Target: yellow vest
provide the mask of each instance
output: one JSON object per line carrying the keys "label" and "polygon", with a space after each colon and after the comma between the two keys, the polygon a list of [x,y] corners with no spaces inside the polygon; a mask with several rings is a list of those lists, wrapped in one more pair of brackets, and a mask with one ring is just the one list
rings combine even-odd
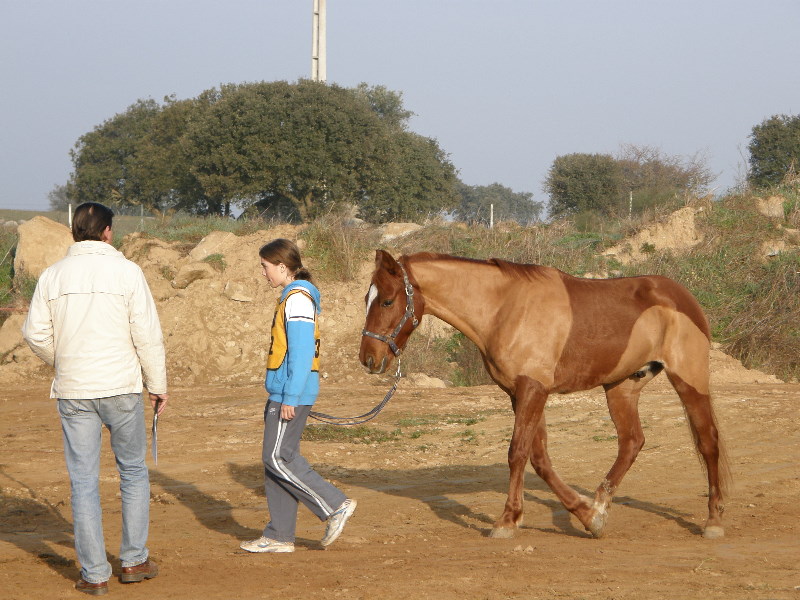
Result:
{"label": "yellow vest", "polygon": [[[271,341],[267,364],[267,370],[278,370],[284,361],[287,353],[288,345],[286,327],[285,307],[290,296],[296,293],[303,293],[310,299],[316,308],[312,297],[308,293],[301,289],[296,289],[290,291],[283,300],[276,308],[271,330]],[[315,352],[311,368],[312,372],[319,372],[320,338],[319,325],[315,315],[314,325],[315,348]]]}

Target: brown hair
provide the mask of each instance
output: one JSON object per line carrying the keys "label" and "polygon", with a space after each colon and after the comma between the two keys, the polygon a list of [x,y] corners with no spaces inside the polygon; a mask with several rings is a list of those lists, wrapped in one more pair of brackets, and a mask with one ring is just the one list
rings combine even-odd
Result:
{"label": "brown hair", "polygon": [[292,275],[294,279],[298,279],[313,282],[310,271],[302,265],[302,261],[299,248],[295,243],[290,240],[282,238],[278,238],[262,246],[259,252],[259,256],[264,260],[273,264],[284,264]]}
{"label": "brown hair", "polygon": [[90,240],[101,241],[103,232],[107,227],[111,228],[114,214],[111,209],[102,204],[94,202],[86,202],[79,205],[75,210],[72,220],[72,235],[75,242],[78,242]]}

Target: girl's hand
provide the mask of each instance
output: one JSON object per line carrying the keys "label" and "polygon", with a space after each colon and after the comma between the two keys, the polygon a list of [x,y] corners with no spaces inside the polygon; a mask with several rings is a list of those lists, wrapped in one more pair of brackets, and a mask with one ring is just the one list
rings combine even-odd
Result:
{"label": "girl's hand", "polygon": [[285,420],[292,420],[295,415],[295,407],[283,404],[281,406],[281,418]]}

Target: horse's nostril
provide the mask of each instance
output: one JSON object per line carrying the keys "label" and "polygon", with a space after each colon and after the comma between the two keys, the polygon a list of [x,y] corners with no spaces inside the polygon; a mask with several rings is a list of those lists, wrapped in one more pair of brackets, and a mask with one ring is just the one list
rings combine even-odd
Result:
{"label": "horse's nostril", "polygon": [[365,366],[369,369],[371,370],[374,363],[374,360],[372,356],[371,356],[369,357],[368,357],[365,363]]}

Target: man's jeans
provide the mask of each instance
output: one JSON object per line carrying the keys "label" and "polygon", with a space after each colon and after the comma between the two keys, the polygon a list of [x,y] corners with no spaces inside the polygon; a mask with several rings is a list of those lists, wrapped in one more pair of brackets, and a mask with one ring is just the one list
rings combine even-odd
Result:
{"label": "man's jeans", "polygon": [[147,443],[144,419],[144,408],[141,394],[128,394],[93,400],[58,400],[58,409],[61,419],[67,468],[70,475],[75,546],[83,579],[91,583],[105,582],[111,577],[112,569],[106,557],[99,489],[99,475],[102,425],[106,425],[111,435],[111,445],[119,472],[122,504],[122,535],[120,558],[123,567],[141,564],[148,559],[147,541],[149,522],[149,500],[150,488],[148,471],[145,461]]}

